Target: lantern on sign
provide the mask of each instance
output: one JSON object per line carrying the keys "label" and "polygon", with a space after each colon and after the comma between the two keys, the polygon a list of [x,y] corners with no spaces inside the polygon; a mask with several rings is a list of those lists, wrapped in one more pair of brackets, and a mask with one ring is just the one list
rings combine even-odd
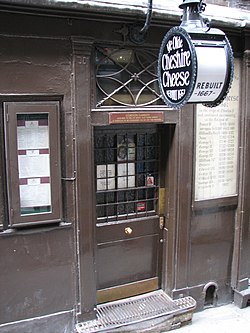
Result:
{"label": "lantern on sign", "polygon": [[159,54],[158,67],[158,79],[163,100],[168,106],[176,108],[182,107],[187,103],[202,103],[210,108],[219,105],[225,98],[231,86],[233,75],[233,53],[229,42],[225,34],[221,30],[209,27],[201,15],[205,8],[205,4],[199,0],[185,0],[180,6],[183,10],[182,22],[180,26],[174,27],[167,32],[162,42]]}

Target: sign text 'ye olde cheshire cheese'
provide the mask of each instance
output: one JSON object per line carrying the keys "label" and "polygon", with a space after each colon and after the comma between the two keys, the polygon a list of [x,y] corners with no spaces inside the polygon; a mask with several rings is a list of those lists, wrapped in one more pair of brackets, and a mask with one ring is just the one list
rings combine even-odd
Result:
{"label": "sign text 'ye olde cheshire cheese'", "polygon": [[193,74],[194,65],[193,64],[196,60],[193,55],[192,45],[191,43],[182,32],[183,29],[177,27],[170,30],[165,37],[162,43],[159,58],[158,69],[158,73],[161,91],[165,100],[170,106],[181,103],[185,98],[185,96],[189,95],[190,87]]}
{"label": "sign text 'ye olde cheshire cheese'", "polygon": [[190,83],[190,78],[192,74],[192,63],[191,52],[187,40],[184,39],[183,36],[175,34],[170,38],[166,44],[165,51],[162,55],[161,60],[161,76],[162,86],[166,95],[170,101],[174,102],[182,100],[186,94]]}
{"label": "sign text 'ye olde cheshire cheese'", "polygon": [[218,34],[217,29],[216,32],[219,37],[219,41],[215,41],[215,37],[208,41],[206,33],[196,34],[194,42],[186,30],[181,27],[174,27],[167,32],[162,42],[159,54],[158,65],[158,79],[161,93],[164,101],[168,106],[176,108],[182,107],[187,103],[206,103],[210,106],[216,106],[225,98],[231,83],[233,68],[233,58],[230,44],[223,33]]}

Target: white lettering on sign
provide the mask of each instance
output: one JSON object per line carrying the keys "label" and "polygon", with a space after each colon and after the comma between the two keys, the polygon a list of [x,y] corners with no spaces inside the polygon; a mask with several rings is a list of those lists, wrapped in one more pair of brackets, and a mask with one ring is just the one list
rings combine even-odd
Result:
{"label": "white lettering on sign", "polygon": [[178,72],[170,74],[169,71],[164,71],[166,72],[163,72],[162,80],[163,86],[164,88],[169,87],[177,87],[182,86],[180,87],[187,86],[188,86],[190,81],[188,80],[190,75],[190,74],[188,71],[184,72]]}
{"label": "white lettering on sign", "polygon": [[[189,78],[191,73],[188,71],[181,71],[171,72],[169,71],[175,69],[184,68],[191,65],[190,50],[184,51],[183,48],[183,41],[181,36],[175,36],[167,42],[166,48],[168,53],[162,54],[161,65],[163,71],[162,74],[162,83],[164,88],[175,87],[179,87],[188,86],[190,82]],[[168,54],[171,52],[177,50],[172,54]],[[178,95],[181,96],[183,95]]]}
{"label": "white lettering on sign", "polygon": [[192,58],[191,49],[185,33],[187,33],[180,28],[173,28],[176,32],[171,33],[170,30],[169,36],[161,48],[159,63],[160,79],[161,88],[163,92],[163,96],[167,99],[167,102],[177,104],[184,99],[190,85],[191,78],[192,74]]}
{"label": "white lettering on sign", "polygon": [[185,94],[186,90],[184,89],[181,89],[177,90],[168,90],[167,92],[167,96],[173,100],[176,101],[181,99]]}
{"label": "white lettering on sign", "polygon": [[181,48],[181,51],[177,50],[176,53],[171,55],[165,54],[162,57],[162,69],[165,70],[176,69],[185,67],[190,65],[191,62],[190,57],[190,51],[183,51]]}
{"label": "white lettering on sign", "polygon": [[169,54],[172,50],[174,50],[179,49],[183,47],[183,41],[181,37],[179,36],[174,36],[173,39],[168,41],[167,46],[167,50]]}

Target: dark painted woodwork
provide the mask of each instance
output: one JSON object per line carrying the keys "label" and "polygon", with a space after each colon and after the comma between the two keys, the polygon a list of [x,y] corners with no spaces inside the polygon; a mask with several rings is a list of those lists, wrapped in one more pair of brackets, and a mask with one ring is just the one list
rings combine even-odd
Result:
{"label": "dark painted woodwork", "polygon": [[96,301],[96,287],[94,269],[94,218],[95,216],[93,207],[94,201],[93,191],[92,166],[93,157],[92,156],[92,147],[91,143],[92,135],[92,129],[90,121],[91,99],[91,55],[93,40],[88,38],[78,38],[76,37],[72,39],[74,55],[73,57],[74,89],[74,99],[73,103],[75,127],[76,169],[76,205],[77,227],[77,233],[76,237],[79,237],[78,251],[79,251],[79,306],[79,320],[81,320],[89,315],[93,312]]}
{"label": "dark painted woodwork", "polygon": [[59,228],[30,230],[13,232],[12,234],[2,234],[0,240],[0,250],[2,258],[0,261],[0,283],[1,287],[0,300],[0,323],[11,322],[68,310],[72,310],[74,303],[74,262],[73,257],[74,245],[72,232],[70,227]]}
{"label": "dark painted woodwork", "polygon": [[[95,126],[102,126],[109,125],[109,116],[111,112],[112,114],[112,109],[108,109],[107,111],[106,107],[104,110],[100,111],[97,109],[92,110],[91,117],[92,125]],[[169,109],[168,111],[163,113],[164,118],[163,123],[166,124],[172,124],[177,122],[178,120],[178,112],[175,111],[177,110],[171,110]],[[152,112],[156,111],[160,111],[161,110],[160,106],[156,108],[148,108],[145,110]],[[137,109],[136,107],[136,112],[143,112],[143,108],[138,107]],[[134,110],[133,108],[126,108],[126,112],[130,111],[131,112],[135,111]],[[167,108],[163,108],[162,110],[164,110]]]}
{"label": "dark painted woodwork", "polygon": [[250,259],[249,255],[250,251],[250,244],[249,240],[250,234],[250,213],[249,209],[250,179],[248,176],[249,172],[250,158],[249,148],[250,136],[250,98],[249,94],[250,84],[250,51],[246,50],[244,54],[243,64],[242,90],[245,97],[242,103],[242,123],[244,123],[241,138],[241,151],[240,188],[239,206],[237,210],[234,243],[234,247],[232,267],[232,279],[231,283],[233,288],[239,291],[241,291],[248,288],[250,273]]}
{"label": "dark painted woodwork", "polygon": [[[157,215],[156,217],[146,218],[142,218],[134,220],[130,220],[112,224],[103,226],[102,227],[100,223],[97,227],[97,234],[96,239],[98,244],[108,242],[116,241],[117,239],[122,240],[127,239],[132,237],[133,238],[138,237],[142,235],[145,236],[159,233],[159,218]],[[132,234],[128,236],[125,232],[125,228],[129,226],[132,230]]]}
{"label": "dark painted woodwork", "polygon": [[[97,219],[96,232],[97,249],[96,254],[97,290],[110,288],[110,294],[114,294],[112,288],[120,287],[120,297],[124,297],[121,291],[127,292],[127,288],[124,287],[125,284],[137,282],[141,283],[142,280],[153,279],[161,280],[161,275],[162,269],[161,265],[162,247],[161,245],[162,233],[159,222],[158,208],[152,203],[158,195],[158,182],[161,187],[161,178],[165,178],[165,170],[161,170],[160,175],[158,171],[161,164],[166,158],[168,150],[166,149],[160,153],[160,163],[158,154],[153,154],[151,150],[158,151],[157,126],[155,125],[141,124],[139,127],[135,125],[114,127],[104,128],[102,132],[109,135],[112,140],[108,149],[104,143],[102,146],[103,133],[100,137],[100,130],[96,132],[96,156],[101,157],[97,154],[104,145],[106,153],[111,153],[109,163],[116,163],[116,157],[117,151],[114,145],[116,134],[119,133],[121,141],[121,135],[127,135],[134,138],[137,136],[134,140],[136,153],[132,163],[135,163],[135,178],[138,178],[133,189],[135,193],[137,190],[136,183],[138,186],[138,193],[133,195],[136,196],[127,201],[133,205],[137,204],[132,201],[141,197],[139,191],[148,191],[146,197],[140,198],[151,208],[145,208],[144,214],[154,214],[154,216],[142,217],[138,216],[131,218],[124,213],[125,217],[119,216],[119,212],[117,212],[117,221],[106,223],[102,222],[102,217]],[[155,184],[156,188],[144,187],[144,173],[150,170],[158,179]],[[160,136],[167,133],[169,126],[158,126],[160,129]],[[98,163],[104,163],[105,159],[97,159]],[[142,168],[141,175],[138,170],[140,163]],[[158,163],[153,167],[149,167],[150,163]],[[120,199],[121,201],[120,205],[124,205],[123,201],[127,199]],[[112,190],[108,190],[115,195],[117,189],[114,189],[114,194]],[[130,233],[126,233],[126,228],[130,228]],[[160,288],[160,284],[156,284],[156,288]],[[124,188],[117,193],[123,193]],[[153,197],[150,190],[153,190]],[[136,216],[136,211],[132,212]],[[117,181],[119,185],[119,176]],[[156,210],[154,213],[150,210]]]}
{"label": "dark painted woodwork", "polygon": [[1,326],[1,333],[25,332],[26,333],[42,332],[51,333],[59,332],[70,333],[74,332],[75,323],[72,315],[72,311],[65,311],[47,316],[35,318],[34,320],[23,321],[13,322],[8,325]]}
{"label": "dark painted woodwork", "polygon": [[[56,226],[35,228],[35,229],[18,230],[11,233],[7,232],[0,234],[1,261],[0,259],[1,273],[0,281],[1,289],[1,307],[0,312],[1,323],[15,322],[20,320],[34,318],[63,311],[71,313],[75,305],[75,276],[75,245],[71,223],[74,223],[73,192],[72,182],[63,182],[63,209],[62,224],[69,223],[68,227]],[[6,79],[0,81],[1,102],[12,101],[20,102],[41,101],[57,101],[60,105],[61,142],[64,147],[61,154],[62,160],[62,177],[64,178],[72,175],[72,137],[71,120],[68,115],[70,111],[69,107],[71,103],[71,88],[69,84],[71,75],[70,45],[69,41],[57,39],[17,36],[10,38],[2,35],[0,39],[1,43],[0,68]],[[6,229],[8,225],[7,206],[6,195],[2,195],[1,203],[3,220]],[[13,327],[5,327],[3,332],[20,330],[22,325]],[[59,329],[60,323],[56,319],[53,326],[54,332]],[[1,184],[1,193],[6,193],[5,180]],[[6,178],[5,169],[1,167],[3,180]],[[1,157],[1,166],[6,163],[2,152]],[[5,20],[6,26],[10,17],[5,14]],[[33,326],[27,324],[25,331],[29,332],[28,326]],[[1,135],[3,140],[3,127],[1,127]],[[70,331],[72,327],[72,319],[71,320]],[[71,314],[66,319],[72,318]],[[17,24],[12,21],[14,27]],[[67,161],[64,159],[67,154]]]}
{"label": "dark painted woodwork", "polygon": [[193,125],[194,121],[194,108],[192,105],[188,105],[181,110],[179,116],[180,115],[178,133],[178,143],[179,147],[178,152],[179,161],[176,188],[178,192],[177,195],[178,195],[176,211],[177,216],[176,227],[176,246],[175,250],[177,255],[176,260],[176,273],[174,289],[178,289],[188,285],[188,280],[190,248],[189,238],[190,238],[191,209],[190,204],[192,200],[192,186],[193,164],[193,145],[194,129]]}
{"label": "dark painted woodwork", "polygon": [[177,194],[176,190],[177,174],[177,162],[178,140],[178,132],[175,125],[178,123],[179,111],[176,115],[176,118],[172,125],[167,126],[160,126],[161,138],[161,157],[160,171],[163,176],[161,180],[161,187],[166,189],[165,196],[165,210],[164,208],[165,225],[163,231],[163,244],[162,267],[162,283],[161,287],[170,294],[174,287],[175,271],[175,253],[176,240],[175,236],[176,230],[176,206]]}
{"label": "dark painted woodwork", "polygon": [[[230,209],[231,207],[222,209],[218,208],[205,211],[201,211],[193,216],[192,222],[190,239],[191,241],[191,255],[190,264],[189,285],[198,285],[205,282],[214,281],[218,281],[222,284],[228,284],[230,280],[234,229],[234,221],[235,209]],[[199,265],[196,263],[202,263],[203,268],[201,271]]]}
{"label": "dark painted woodwork", "polygon": [[[8,199],[9,203],[9,224],[12,226],[27,226],[35,224],[62,222],[61,213],[61,176],[59,140],[59,103],[55,102],[19,103],[12,102],[12,103],[4,102],[4,108],[5,118],[8,119],[5,129],[7,140],[6,148],[8,183],[8,191],[9,195]],[[17,129],[17,118],[19,114],[26,114],[30,113],[38,115],[45,112],[48,116],[49,130],[49,140],[50,168],[51,200],[51,210],[46,214],[21,214],[20,204],[19,189],[15,185],[19,183],[19,176],[16,167],[18,165],[17,146],[17,137],[16,133]]]}
{"label": "dark painted woodwork", "polygon": [[158,273],[159,234],[151,235],[137,237],[133,237],[128,239],[119,240],[109,243],[98,244],[97,251],[97,288],[100,289],[111,287],[157,277]]}
{"label": "dark painted woodwork", "polygon": [[[0,230],[7,229],[9,221],[8,216],[8,212],[7,207],[5,207],[6,202],[7,204],[7,191],[4,191],[7,187],[6,171],[5,158],[5,149],[4,145],[0,145],[0,162],[1,160],[0,167],[0,186],[1,190],[0,191],[0,202],[2,203],[0,206]],[[1,116],[0,117],[0,139],[3,143],[4,141],[4,134],[5,136],[4,129],[4,123],[3,118],[4,120],[3,111],[3,106],[1,103],[0,112]]]}
{"label": "dark painted woodwork", "polygon": [[[106,226],[98,226],[97,229],[97,278],[97,288],[100,289],[151,278],[158,277],[160,251],[160,240],[159,217],[152,218],[138,219],[132,222],[128,221],[122,223]],[[131,235],[127,235],[124,230],[129,226],[132,230]]]}
{"label": "dark painted woodwork", "polygon": [[[218,284],[218,303],[232,301],[232,287],[241,290],[245,288],[250,274],[250,249],[249,200],[250,186],[249,167],[250,163],[249,144],[250,133],[249,58],[250,39],[247,28],[226,28],[235,53],[244,60],[242,81],[241,126],[242,135],[241,142],[240,196],[201,202],[193,202],[194,174],[194,122],[195,108],[189,104],[182,110],[159,109],[164,112],[164,124],[160,125],[162,154],[160,171],[163,176],[161,187],[166,188],[165,207],[165,225],[161,244],[163,255],[162,261],[156,261],[159,243],[157,218],[146,220],[141,224],[137,221],[128,222],[103,229],[101,234],[95,234],[95,201],[93,157],[93,127],[109,126],[109,114],[114,109],[96,110],[95,105],[95,85],[92,48],[95,43],[132,46],[119,31],[128,23],[135,22],[133,17],[111,17],[80,15],[76,18],[65,13],[60,17],[41,15],[27,15],[20,12],[13,13],[0,12],[1,26],[0,46],[0,67],[2,79],[0,83],[1,102],[10,101],[58,101],[60,105],[61,158],[62,174],[62,225],[32,229],[0,232],[0,284],[1,288],[0,315],[1,323],[16,323],[0,328],[4,333],[23,331],[33,333],[37,326],[43,333],[53,333],[64,329],[66,333],[71,333],[74,321],[92,317],[96,301],[97,282],[102,287],[136,279],[159,275],[159,286],[175,297],[187,294],[194,296],[201,310],[205,305],[204,287],[211,282]],[[0,144],[0,177],[0,227],[8,227],[4,147]],[[170,23],[159,21],[155,18],[144,47],[157,48]],[[107,268],[113,269],[113,263],[121,258],[121,264],[113,277]],[[128,225],[133,226],[134,236],[128,237],[123,232]],[[3,121],[1,109],[0,138],[4,141]],[[23,319],[33,319],[26,322],[17,322]],[[56,314],[49,318],[40,316]],[[100,274],[103,280],[100,284]]]}
{"label": "dark painted woodwork", "polygon": [[244,81],[245,103],[243,104],[245,107],[246,136],[247,140],[245,144],[246,154],[245,165],[245,169],[243,175],[247,179],[243,178],[243,182],[245,183],[245,186],[242,198],[244,202],[241,213],[243,215],[242,236],[242,250],[240,264],[239,277],[239,281],[247,277],[250,278],[250,255],[249,257],[250,249],[250,240],[249,242],[250,234],[250,213],[249,209],[250,195],[250,179],[246,176],[249,174],[250,158],[249,150],[250,134],[250,113],[249,115],[250,107],[250,98],[249,94],[250,86],[250,51],[248,48],[244,55],[244,76],[243,81]]}

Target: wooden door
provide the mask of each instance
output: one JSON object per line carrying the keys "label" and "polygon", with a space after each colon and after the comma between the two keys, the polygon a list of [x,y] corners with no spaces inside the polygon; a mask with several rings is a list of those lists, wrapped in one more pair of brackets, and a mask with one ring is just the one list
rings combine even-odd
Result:
{"label": "wooden door", "polygon": [[97,299],[98,303],[139,294],[158,289],[160,285],[162,241],[162,231],[160,227],[158,209],[160,176],[159,172],[160,156],[160,140],[157,125],[127,126],[95,128],[95,148],[96,196],[96,238],[97,242],[96,261],[97,283]]}

